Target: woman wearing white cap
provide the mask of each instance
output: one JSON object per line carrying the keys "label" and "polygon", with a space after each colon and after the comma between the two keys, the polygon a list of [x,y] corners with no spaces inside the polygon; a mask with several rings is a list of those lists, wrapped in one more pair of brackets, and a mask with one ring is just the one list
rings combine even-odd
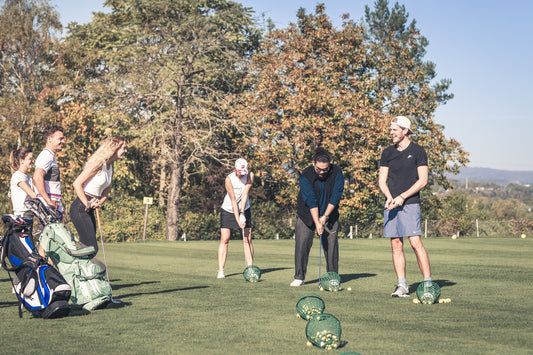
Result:
{"label": "woman wearing white cap", "polygon": [[224,267],[226,259],[228,247],[232,229],[238,228],[243,229],[243,236],[245,248],[245,257],[247,266],[253,264],[253,247],[251,239],[251,216],[249,199],[248,195],[253,181],[254,174],[248,171],[247,161],[241,157],[235,163],[235,170],[226,177],[225,182],[225,186],[227,193],[221,207],[221,215],[220,219],[221,225],[221,238],[218,250],[218,273],[217,278],[224,278]]}

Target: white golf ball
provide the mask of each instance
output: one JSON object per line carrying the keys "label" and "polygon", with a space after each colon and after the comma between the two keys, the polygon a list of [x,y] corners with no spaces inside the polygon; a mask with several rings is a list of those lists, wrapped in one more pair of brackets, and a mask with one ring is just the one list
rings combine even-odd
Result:
{"label": "white golf ball", "polygon": [[455,235],[456,234],[452,235],[452,237],[450,238],[455,239],[458,237]]}
{"label": "white golf ball", "polygon": [[521,238],[524,239],[526,238],[526,235],[525,234],[521,234]]}
{"label": "white golf ball", "polygon": [[352,291],[352,288],[351,287],[347,287],[348,292],[349,291]]}

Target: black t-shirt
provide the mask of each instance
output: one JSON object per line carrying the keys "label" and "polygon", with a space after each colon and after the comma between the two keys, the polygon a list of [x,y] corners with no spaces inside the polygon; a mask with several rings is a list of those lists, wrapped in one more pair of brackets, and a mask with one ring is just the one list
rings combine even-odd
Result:
{"label": "black t-shirt", "polygon": [[[394,198],[411,188],[418,179],[418,173],[417,168],[420,166],[428,165],[428,161],[426,153],[423,147],[411,142],[407,148],[402,151],[398,151],[395,145],[387,147],[382,153],[380,161],[380,166],[389,168],[387,180],[387,185],[393,197]],[[407,199],[404,204],[420,203],[420,196],[418,192]]]}

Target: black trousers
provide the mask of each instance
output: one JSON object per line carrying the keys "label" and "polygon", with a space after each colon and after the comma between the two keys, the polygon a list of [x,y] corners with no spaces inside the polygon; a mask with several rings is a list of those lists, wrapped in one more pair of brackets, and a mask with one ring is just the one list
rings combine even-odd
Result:
{"label": "black trousers", "polygon": [[[85,206],[78,197],[77,197],[70,207],[69,214],[71,220],[75,227],[78,234],[79,239],[81,243],[87,246],[93,246],[95,249],[95,255],[98,250],[98,244],[96,238],[96,222],[94,214],[94,210],[85,211]],[[89,201],[94,197],[86,195],[86,196]]]}
{"label": "black trousers", "polygon": [[[295,229],[295,279],[304,280],[306,275],[309,254],[313,243],[313,238],[317,229],[308,227],[300,218],[297,218]],[[338,273],[338,261],[339,257],[338,240],[338,220],[334,224],[326,224],[322,238],[322,245],[326,261],[326,271],[333,271]]]}

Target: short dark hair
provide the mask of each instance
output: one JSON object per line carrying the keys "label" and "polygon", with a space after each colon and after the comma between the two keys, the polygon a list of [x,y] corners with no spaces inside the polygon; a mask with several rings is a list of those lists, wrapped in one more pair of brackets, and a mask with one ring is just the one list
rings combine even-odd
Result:
{"label": "short dark hair", "polygon": [[43,131],[43,137],[45,142],[46,142],[48,138],[58,131],[63,132],[63,128],[59,126],[53,125],[46,127]]}
{"label": "short dark hair", "polygon": [[330,153],[323,148],[322,147],[318,147],[320,148],[317,148],[313,157],[313,161],[316,163],[317,162],[321,162],[330,163],[331,159],[331,157]]}

